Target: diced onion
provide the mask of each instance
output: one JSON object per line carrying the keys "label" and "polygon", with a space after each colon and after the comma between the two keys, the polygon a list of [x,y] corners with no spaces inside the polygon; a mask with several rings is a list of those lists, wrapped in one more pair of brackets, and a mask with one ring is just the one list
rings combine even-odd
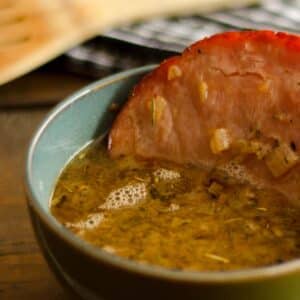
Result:
{"label": "diced onion", "polygon": [[249,141],[242,139],[241,139],[237,141],[235,145],[239,152],[245,154],[255,154],[257,158],[261,160],[262,159],[270,152],[271,148],[272,147],[268,144],[264,143],[255,140]]}
{"label": "diced onion", "polygon": [[298,155],[290,148],[290,146],[285,143],[282,143],[276,148],[270,152],[266,158],[266,164],[269,169],[274,177],[279,177],[286,173],[293,167],[298,163],[299,159]]}
{"label": "diced onion", "polygon": [[223,128],[219,128],[214,131],[212,137],[210,141],[210,145],[211,151],[215,154],[217,154],[230,148],[231,140],[230,136],[227,129]]}
{"label": "diced onion", "polygon": [[171,65],[168,69],[168,80],[172,80],[174,79],[182,76],[182,72],[180,68],[176,65]]}
{"label": "diced onion", "polygon": [[198,91],[201,104],[202,103],[203,103],[207,100],[208,96],[208,86],[206,82],[204,81],[200,81],[198,85]]}
{"label": "diced onion", "polygon": [[165,98],[161,96],[155,96],[151,101],[150,105],[151,115],[152,125],[155,126],[162,116],[165,108],[167,106],[167,102]]}

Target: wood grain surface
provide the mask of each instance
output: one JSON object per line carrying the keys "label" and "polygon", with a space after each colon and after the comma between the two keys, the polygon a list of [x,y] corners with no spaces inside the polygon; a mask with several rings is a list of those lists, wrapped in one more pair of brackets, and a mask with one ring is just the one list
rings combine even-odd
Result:
{"label": "wood grain surface", "polygon": [[79,78],[58,72],[48,71],[47,68],[38,71],[6,86],[0,87],[0,218],[0,300],[13,299],[41,299],[46,300],[51,299],[73,299],[62,288],[51,273],[42,256],[33,234],[27,210],[23,184],[25,157],[28,145],[34,131],[50,108],[52,103],[59,101],[63,97],[85,84],[88,80],[84,78]]}

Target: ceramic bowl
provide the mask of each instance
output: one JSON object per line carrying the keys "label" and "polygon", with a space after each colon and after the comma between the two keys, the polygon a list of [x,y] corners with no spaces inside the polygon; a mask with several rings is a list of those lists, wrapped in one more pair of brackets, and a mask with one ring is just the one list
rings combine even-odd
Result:
{"label": "ceramic bowl", "polygon": [[300,261],[297,260],[274,266],[248,270],[224,272],[190,272],[174,271],[154,266],[142,265],[108,253],[85,242],[66,229],[50,214],[49,201],[58,176],[68,161],[83,147],[92,140],[108,131],[116,114],[108,109],[113,101],[121,104],[125,102],[134,84],[154,66],[149,66],[121,73],[96,82],[79,91],[61,103],[51,112],[38,129],[31,143],[27,158],[26,181],[29,211],[38,241],[49,264],[64,286],[70,288],[84,299],[152,299],[182,299],[187,300],[191,299],[268,300],[300,300]]}

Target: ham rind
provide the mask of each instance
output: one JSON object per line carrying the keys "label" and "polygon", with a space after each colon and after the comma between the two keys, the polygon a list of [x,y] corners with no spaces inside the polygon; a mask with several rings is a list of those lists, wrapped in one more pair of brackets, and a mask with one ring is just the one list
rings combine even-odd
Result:
{"label": "ham rind", "polygon": [[[287,195],[289,199],[300,203],[300,167],[298,163],[298,157],[300,150],[300,37],[283,33],[276,33],[269,31],[251,31],[247,32],[234,32],[219,34],[196,43],[184,51],[182,55],[173,57],[163,62],[159,67],[143,78],[134,89],[132,94],[114,123],[109,136],[109,150],[111,157],[116,158],[123,155],[133,155],[144,158],[169,160],[181,164],[192,164],[213,170],[220,169],[241,180],[274,188]],[[287,163],[287,168],[275,165],[283,158]],[[292,163],[283,155],[287,151]],[[253,145],[259,146],[253,150]]]}

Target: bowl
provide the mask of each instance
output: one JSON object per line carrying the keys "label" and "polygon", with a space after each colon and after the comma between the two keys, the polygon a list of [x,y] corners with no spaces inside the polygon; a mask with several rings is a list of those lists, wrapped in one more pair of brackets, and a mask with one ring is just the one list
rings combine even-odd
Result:
{"label": "bowl", "polygon": [[70,289],[84,299],[152,299],[187,299],[272,300],[300,300],[300,259],[278,265],[247,270],[220,272],[197,272],[169,270],[162,267],[143,265],[108,253],[85,242],[66,229],[51,215],[49,207],[49,200],[60,172],[73,156],[92,140],[107,133],[115,116],[114,112],[109,109],[112,102],[123,104],[126,100],[133,86],[141,77],[154,68],[154,66],[147,66],[118,74],[96,82],[90,85],[71,96],[54,108],[39,127],[31,143],[27,157],[26,176],[26,186],[29,210],[36,236],[44,255],[53,271],[61,281],[63,286]]}

